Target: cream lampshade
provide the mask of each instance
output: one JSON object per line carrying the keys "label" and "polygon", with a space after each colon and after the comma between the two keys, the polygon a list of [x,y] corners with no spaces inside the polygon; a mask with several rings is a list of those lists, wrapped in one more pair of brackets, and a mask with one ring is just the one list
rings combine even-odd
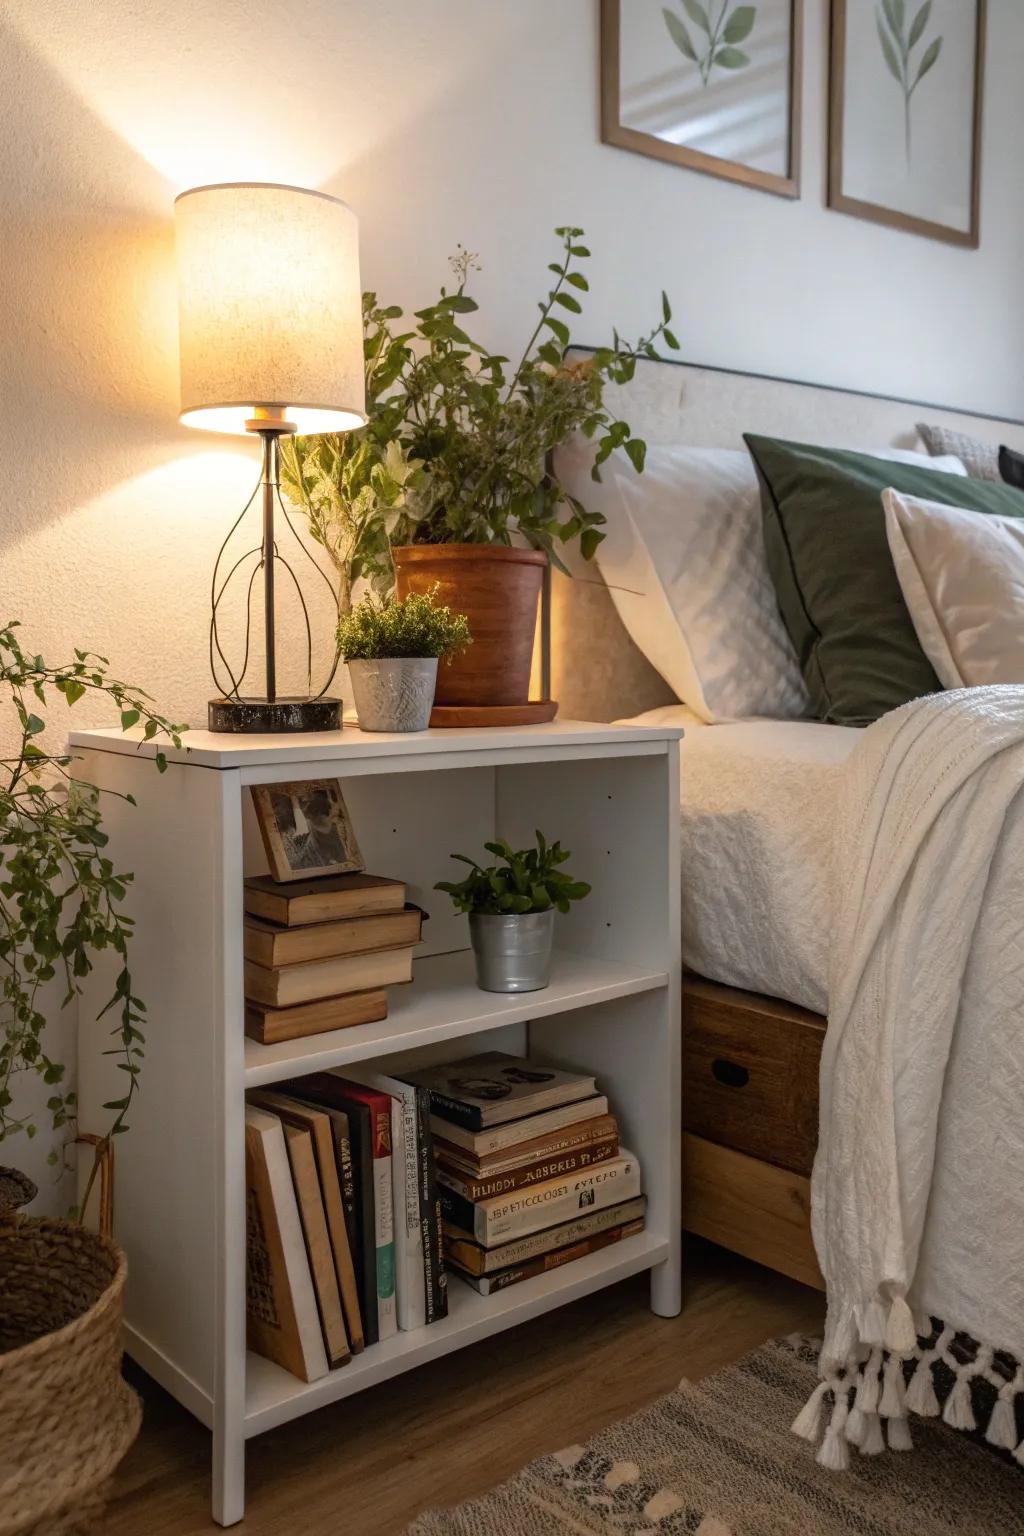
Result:
{"label": "cream lampshade", "polygon": [[[272,184],[237,183],[202,187],[180,194],[175,203],[179,284],[181,421],[188,426],[223,432],[259,434],[264,449],[261,479],[262,534],[259,543],[235,560],[226,559],[229,533],[214,566],[210,634],[211,669],[222,696],[209,702],[210,729],[245,733],[339,729],[341,701],[327,696],[338,662],[320,691],[313,694],[312,669],[313,645],[308,608],[292,562],[281,552],[275,528],[275,506],[284,514],[282,532],[301,543],[279,495],[279,441],[282,435],[342,432],[361,426],[366,421],[362,315],[357,218],[344,202],[316,192]],[[296,590],[305,627],[308,693],[300,698],[278,695],[275,620],[275,567],[282,562]],[[251,605],[258,575],[262,573],[265,691],[255,696],[242,693],[251,652]],[[245,630],[240,662],[233,666],[217,620],[232,579],[245,590]],[[318,566],[318,573],[330,587],[330,577]],[[307,547],[301,554],[318,565]]]}
{"label": "cream lampshade", "polygon": [[242,433],[258,408],[280,414],[301,434],[348,430],[366,421],[357,217],[345,203],[323,194],[286,186],[240,183],[195,188],[180,195],[175,202],[179,288],[181,419],[187,425],[217,431]]}

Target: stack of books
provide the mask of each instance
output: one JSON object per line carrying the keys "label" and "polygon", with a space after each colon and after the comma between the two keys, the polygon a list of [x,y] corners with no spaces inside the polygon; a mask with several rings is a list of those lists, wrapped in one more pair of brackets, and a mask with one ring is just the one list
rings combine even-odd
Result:
{"label": "stack of books", "polygon": [[420,940],[424,913],[406,902],[406,886],[401,881],[363,874],[348,874],[280,884],[266,875],[245,880],[244,970],[247,1035],[266,1044],[387,1018],[387,986],[411,981],[413,948]]}
{"label": "stack of books", "polygon": [[617,1122],[592,1076],[565,1071],[549,1064],[498,1053],[489,1053],[410,1074],[410,1081],[429,1092],[443,1223],[445,1258],[450,1269],[485,1296],[570,1262],[643,1230],[645,1204],[637,1158],[620,1146]]}
{"label": "stack of books", "polygon": [[411,1083],[363,1069],[317,1073],[248,1094],[246,1112],[248,1345],[308,1382],[347,1362],[351,1354],[394,1336],[399,1329],[420,1328],[447,1316],[447,1286],[443,1256],[440,1203],[435,1177],[429,1095]]}

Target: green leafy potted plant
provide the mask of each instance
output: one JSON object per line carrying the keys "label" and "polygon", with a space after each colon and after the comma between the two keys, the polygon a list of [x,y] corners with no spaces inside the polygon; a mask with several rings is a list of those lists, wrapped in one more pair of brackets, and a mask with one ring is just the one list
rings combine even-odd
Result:
{"label": "green leafy potted plant", "polygon": [[[122,1095],[106,1104],[112,1122],[102,1135],[79,1138],[94,1143],[95,1154],[81,1209],[85,1209],[94,1178],[108,1168],[112,1139],[127,1129],[126,1118],[136,1092],[142,1054],[144,1005],[134,993],[129,963],[132,920],[122,908],[131,876],[118,871],[107,853],[99,791],[74,775],[72,756],[44,750],[45,708],[55,693],[72,705],[88,693],[101,695],[117,706],[124,729],[142,723],[146,740],[164,732],[180,745],[180,729],[154,712],[142,691],[113,679],[105,659],[77,649],[73,661],[55,668],[21,649],[15,621],[0,626],[0,698],[12,706],[18,729],[13,754],[0,760],[0,1145],[16,1134],[35,1135],[34,1118],[16,1110],[12,1084],[21,1073],[40,1078],[50,1091],[47,1106],[55,1132],[74,1137],[76,1096],[65,1087],[65,1067],[47,1051],[44,987],[62,985],[64,1006],[73,1000],[99,954],[117,957],[116,981],[107,1008],[113,1019],[111,1051],[125,1075]],[[0,1523],[6,1532],[71,1530],[98,1514],[109,1476],[138,1433],[139,1402],[121,1378],[120,1311],[126,1271],[124,1257],[109,1236],[110,1196],[101,1201],[101,1232],[90,1232],[78,1222],[20,1218],[14,1212],[35,1193],[30,1181],[11,1169],[0,1169],[0,1441],[5,1449],[0,1476]]]}
{"label": "green leafy potted plant", "polygon": [[439,882],[435,888],[449,894],[457,910],[468,914],[479,988],[490,992],[513,993],[540,990],[549,984],[555,912],[568,913],[571,904],[590,894],[590,884],[573,879],[560,868],[572,855],[557,842],[549,844],[541,832],[536,831],[536,847],[515,852],[505,840],[484,843],[485,849],[502,860],[498,865],[483,866],[465,855],[455,854],[451,857],[471,866],[469,875],[461,882]]}
{"label": "green leafy potted plant", "polygon": [[369,595],[339,622],[338,639],[340,650],[349,670],[361,730],[375,732],[411,732],[425,730],[429,724],[440,660],[454,657],[472,643],[467,618],[436,602],[434,592],[414,593],[403,599]]}
{"label": "green leafy potted plant", "polygon": [[437,703],[448,706],[520,707],[528,701],[534,630],[544,568],[549,559],[564,569],[558,547],[577,542],[584,559],[592,558],[602,538],[603,517],[566,492],[551,467],[551,452],[578,430],[596,440],[594,477],[610,454],[620,446],[640,473],[646,448],[604,400],[606,385],[629,383],[640,357],[658,358],[657,341],[677,349],[666,295],[658,324],[632,345],[618,335],[581,361],[569,362],[570,325],[589,286],[581,267],[590,254],[577,226],[558,228],[561,258],[549,264],[553,279],[518,363],[481,347],[465,329],[466,318],[479,308],[466,289],[476,258],[461,248],[452,263],[457,284],[398,331],[402,310],[365,299],[368,427],[345,438],[298,440],[285,451],[283,485],[297,506],[306,509],[314,534],[348,564],[348,577],[365,576],[384,588],[394,582],[399,596],[438,589],[442,601],[467,615],[475,643],[438,678]]}

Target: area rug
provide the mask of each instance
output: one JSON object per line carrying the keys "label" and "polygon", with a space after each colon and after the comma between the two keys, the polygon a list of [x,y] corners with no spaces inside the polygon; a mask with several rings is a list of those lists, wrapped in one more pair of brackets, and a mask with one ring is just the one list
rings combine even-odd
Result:
{"label": "area rug", "polygon": [[829,1472],[815,1464],[813,1449],[790,1432],[790,1425],[816,1383],[817,1343],[794,1337],[765,1345],[736,1364],[695,1385],[688,1382],[637,1415],[614,1425],[585,1445],[574,1445],[536,1462],[487,1495],[450,1510],[427,1512],[408,1528],[407,1536],[955,1536],[1021,1536],[1024,1531],[1024,1473],[1013,1461],[933,1419],[913,1419],[914,1453],[854,1458],[848,1473]]}

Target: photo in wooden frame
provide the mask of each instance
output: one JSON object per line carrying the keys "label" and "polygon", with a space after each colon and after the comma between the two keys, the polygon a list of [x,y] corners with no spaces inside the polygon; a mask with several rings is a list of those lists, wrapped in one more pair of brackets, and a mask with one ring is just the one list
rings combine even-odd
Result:
{"label": "photo in wooden frame", "polygon": [[791,198],[800,196],[803,0],[758,0],[755,5],[726,0],[601,0],[601,113],[603,141],[688,168]]}
{"label": "photo in wooden frame", "polygon": [[321,779],[251,787],[253,803],[273,879],[282,882],[363,871],[365,867],[339,781],[335,779]]}
{"label": "photo in wooden frame", "polygon": [[832,0],[829,172],[829,206],[836,210],[913,233],[976,249],[980,242],[980,182],[987,0]]}

